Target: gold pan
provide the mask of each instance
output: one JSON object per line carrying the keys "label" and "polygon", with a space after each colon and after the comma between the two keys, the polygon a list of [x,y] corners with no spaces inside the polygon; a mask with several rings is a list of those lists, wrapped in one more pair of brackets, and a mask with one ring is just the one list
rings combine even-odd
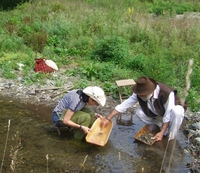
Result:
{"label": "gold pan", "polygon": [[149,124],[144,126],[134,135],[134,137],[135,139],[140,141],[146,144],[151,146],[156,141],[152,138],[159,132],[160,132],[160,127],[154,124]]}
{"label": "gold pan", "polygon": [[109,122],[106,127],[101,130],[100,126],[101,120],[99,117],[98,119],[96,119],[92,126],[90,131],[89,132],[86,137],[86,141],[89,143],[96,144],[94,145],[104,146],[107,142],[109,137],[112,130],[113,125],[112,121]]}

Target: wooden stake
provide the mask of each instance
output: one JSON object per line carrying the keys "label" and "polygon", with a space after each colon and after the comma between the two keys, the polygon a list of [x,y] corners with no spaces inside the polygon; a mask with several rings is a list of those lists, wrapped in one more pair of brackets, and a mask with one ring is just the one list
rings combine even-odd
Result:
{"label": "wooden stake", "polygon": [[75,87],[73,86],[69,88],[66,89],[68,90],[65,90],[57,94],[50,96],[51,98],[55,98],[55,97],[60,95],[66,92],[67,92],[73,88]]}

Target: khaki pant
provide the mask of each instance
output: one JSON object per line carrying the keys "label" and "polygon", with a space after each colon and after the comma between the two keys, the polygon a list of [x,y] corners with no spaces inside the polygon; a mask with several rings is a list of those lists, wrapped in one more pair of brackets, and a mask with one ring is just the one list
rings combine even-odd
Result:
{"label": "khaki pant", "polygon": [[[79,111],[76,111],[73,115],[71,119],[74,123],[82,125],[82,126],[91,127],[95,120],[95,112],[92,110],[88,108],[84,108]],[[74,129],[74,138],[80,140],[84,139],[86,135],[82,130],[78,129]],[[65,110],[60,118],[60,120],[63,120],[65,113],[66,115],[67,109],[66,112]]]}

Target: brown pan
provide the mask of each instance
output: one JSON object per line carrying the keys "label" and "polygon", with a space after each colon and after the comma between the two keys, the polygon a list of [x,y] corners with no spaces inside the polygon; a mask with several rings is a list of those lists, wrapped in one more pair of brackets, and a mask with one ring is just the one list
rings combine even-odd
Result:
{"label": "brown pan", "polygon": [[135,139],[140,141],[146,144],[151,146],[156,141],[152,138],[159,132],[160,132],[160,127],[154,124],[150,124],[146,125],[139,130],[134,136]]}
{"label": "brown pan", "polygon": [[112,121],[109,122],[105,128],[101,129],[100,125],[101,121],[101,119],[99,118],[97,119],[96,119],[92,126],[90,131],[89,132],[86,137],[86,141],[89,143],[96,144],[94,145],[104,146],[107,142],[109,137],[112,130],[113,125]]}

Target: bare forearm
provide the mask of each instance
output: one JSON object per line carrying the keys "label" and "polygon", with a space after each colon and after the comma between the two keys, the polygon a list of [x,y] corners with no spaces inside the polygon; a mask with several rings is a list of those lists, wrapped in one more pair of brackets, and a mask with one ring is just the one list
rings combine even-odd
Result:
{"label": "bare forearm", "polygon": [[74,123],[73,121],[69,120],[64,120],[63,123],[68,126],[75,128],[80,128],[80,124]]}
{"label": "bare forearm", "polygon": [[107,118],[111,120],[112,118],[118,114],[120,113],[118,111],[114,109],[107,117]]}
{"label": "bare forearm", "polygon": [[169,122],[165,123],[164,122],[161,129],[161,133],[164,134],[167,129],[169,125]]}
{"label": "bare forearm", "polygon": [[165,123],[163,123],[161,130],[161,131],[156,134],[153,138],[154,139],[156,140],[154,141],[161,141],[163,138],[163,136],[167,128],[168,128],[169,122]]}

